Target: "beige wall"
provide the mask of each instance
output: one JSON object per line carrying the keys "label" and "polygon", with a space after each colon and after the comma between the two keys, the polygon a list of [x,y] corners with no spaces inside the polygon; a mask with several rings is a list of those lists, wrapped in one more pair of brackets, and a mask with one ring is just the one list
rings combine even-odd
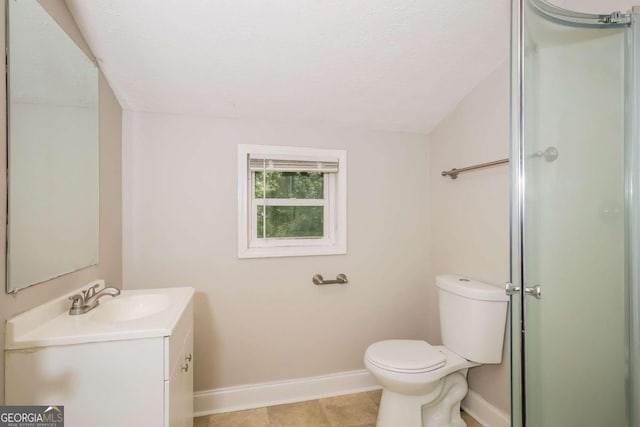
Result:
{"label": "beige wall", "polygon": [[[440,176],[441,171],[509,157],[509,88],[508,67],[503,65],[472,91],[442,123],[429,136],[430,154],[431,242],[431,276],[442,273],[455,273],[502,286],[508,279],[509,253],[509,182],[508,167],[504,165],[488,169],[461,174],[456,181]],[[469,387],[498,408],[509,413],[509,356],[507,339],[502,365],[484,366],[472,369],[469,375]],[[431,342],[440,342],[439,325],[436,299],[437,289],[431,280],[428,291],[430,306],[427,310],[430,314],[427,339]]]}
{"label": "beige wall", "polygon": [[[4,292],[5,286],[5,261],[0,263],[0,278],[2,290],[0,292],[0,351],[0,383],[4,385],[4,338],[5,320],[16,314],[59,296],[98,278],[104,278],[109,285],[120,287],[122,280],[122,229],[121,212],[122,208],[121,187],[121,147],[122,111],[119,104],[104,77],[100,75],[100,207],[100,240],[99,249],[100,263],[96,266],[87,268],[20,291],[17,295],[8,295]],[[43,3],[46,9],[86,52],[87,48],[63,0],[51,0]],[[5,180],[6,148],[6,132],[0,132],[0,224],[6,224],[6,184]],[[0,85],[2,108],[0,115],[1,126],[6,127],[5,85]],[[0,37],[4,45],[4,1],[0,13]],[[0,242],[6,239],[6,229],[3,225],[0,229]],[[0,251],[4,260],[6,246],[2,243]],[[0,402],[4,402],[4,386],[0,390]]]}
{"label": "beige wall", "polygon": [[[426,137],[421,135],[277,124],[174,115],[125,112],[123,145],[124,221],[124,287],[147,288],[190,285],[197,289],[195,309],[195,391],[232,386],[363,369],[363,355],[368,344],[388,338],[423,338],[426,330],[425,290],[430,276],[428,268],[428,186]],[[238,143],[305,146],[348,150],[348,255],[240,260],[237,256],[237,192],[236,149]],[[348,285],[314,286],[310,280],[317,272],[328,278],[344,272],[350,280]]]}

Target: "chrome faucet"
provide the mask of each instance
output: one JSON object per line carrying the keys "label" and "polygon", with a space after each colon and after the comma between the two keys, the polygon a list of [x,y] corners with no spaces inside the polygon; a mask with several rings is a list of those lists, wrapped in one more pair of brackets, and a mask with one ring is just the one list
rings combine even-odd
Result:
{"label": "chrome faucet", "polygon": [[73,295],[68,299],[72,301],[72,305],[69,311],[69,315],[77,315],[87,313],[99,305],[99,299],[108,295],[114,297],[120,295],[120,290],[112,287],[106,287],[98,291],[96,291],[100,284],[95,284],[95,285],[77,294]]}

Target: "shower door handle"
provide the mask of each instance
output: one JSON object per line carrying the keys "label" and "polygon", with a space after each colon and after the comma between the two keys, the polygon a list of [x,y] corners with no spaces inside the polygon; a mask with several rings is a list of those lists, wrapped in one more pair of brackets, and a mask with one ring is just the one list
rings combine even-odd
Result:
{"label": "shower door handle", "polygon": [[531,288],[525,288],[525,294],[528,295],[532,296],[539,300],[541,299],[541,289],[540,285],[537,285]]}
{"label": "shower door handle", "polygon": [[[531,288],[525,286],[525,295],[529,295],[534,297],[537,299],[541,299],[541,286],[537,285]],[[516,286],[509,282],[505,283],[505,291],[506,295],[511,296],[520,292],[520,287]]]}
{"label": "shower door handle", "polygon": [[520,287],[514,286],[512,283],[508,282],[506,283],[505,284],[505,292],[507,296],[511,296],[520,292]]}

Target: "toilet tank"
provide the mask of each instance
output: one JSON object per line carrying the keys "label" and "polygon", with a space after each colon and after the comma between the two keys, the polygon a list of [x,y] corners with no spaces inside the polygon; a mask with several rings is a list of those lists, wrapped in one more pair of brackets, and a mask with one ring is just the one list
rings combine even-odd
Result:
{"label": "toilet tank", "polygon": [[441,275],[436,277],[436,283],[439,289],[439,303],[442,344],[452,351],[468,360],[479,363],[501,363],[508,303],[509,299],[502,288],[463,277],[452,275]]}

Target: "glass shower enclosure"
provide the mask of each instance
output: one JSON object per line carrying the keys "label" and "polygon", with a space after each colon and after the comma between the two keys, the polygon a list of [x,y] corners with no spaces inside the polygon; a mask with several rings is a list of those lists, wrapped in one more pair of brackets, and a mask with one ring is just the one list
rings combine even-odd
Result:
{"label": "glass shower enclosure", "polygon": [[512,179],[511,238],[511,281],[506,290],[511,295],[512,369],[512,426],[549,427],[613,427],[640,426],[638,303],[638,269],[640,262],[640,150],[638,146],[638,52],[640,45],[637,26],[640,10],[606,15],[593,15],[563,10],[543,0],[513,0],[512,5],[512,119],[511,175]]}

